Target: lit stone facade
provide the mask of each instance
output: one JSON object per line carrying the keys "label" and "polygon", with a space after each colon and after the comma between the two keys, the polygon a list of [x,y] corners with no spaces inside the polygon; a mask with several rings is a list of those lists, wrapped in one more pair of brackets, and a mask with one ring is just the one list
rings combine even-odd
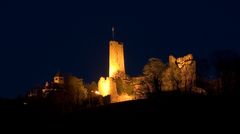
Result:
{"label": "lit stone facade", "polygon": [[122,43],[115,41],[110,41],[109,46],[109,77],[113,77],[114,78],[120,76],[125,75],[125,69],[124,56],[124,52],[123,43]]}
{"label": "lit stone facade", "polygon": [[98,85],[99,93],[104,97],[110,95],[111,101],[111,103],[125,101],[134,99],[133,98],[133,97],[125,94],[121,95],[118,95],[117,90],[116,83],[115,79],[121,77],[122,79],[125,75],[125,69],[124,56],[124,52],[123,43],[122,43],[115,41],[110,41],[109,46],[109,77],[106,78],[102,77],[100,79],[98,83]]}

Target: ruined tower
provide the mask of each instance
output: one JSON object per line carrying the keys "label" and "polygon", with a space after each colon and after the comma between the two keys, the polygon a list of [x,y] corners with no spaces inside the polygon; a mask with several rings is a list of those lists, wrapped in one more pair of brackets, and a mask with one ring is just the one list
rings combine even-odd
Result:
{"label": "ruined tower", "polygon": [[125,71],[124,54],[124,50],[123,43],[118,41],[114,40],[114,28],[112,28],[113,34],[113,38],[109,43],[109,75],[107,78],[101,77],[98,83],[98,88],[100,95],[102,95],[104,97],[110,95],[110,99],[111,103],[119,102],[123,101],[132,100],[133,97],[126,94],[123,94],[119,95],[117,89],[117,85],[116,80],[119,78],[125,78],[126,75]]}
{"label": "ruined tower", "polygon": [[116,85],[114,81],[114,79],[120,77],[125,76],[125,71],[124,54],[123,43],[122,43],[115,41],[110,41],[109,44],[109,77],[106,78],[106,79],[103,77],[101,77],[98,83],[98,85],[99,91],[102,96],[112,95],[113,91],[116,90]]}
{"label": "ruined tower", "polygon": [[125,69],[124,56],[124,52],[123,43],[115,41],[110,41],[109,44],[109,77],[114,77],[112,78],[120,77],[125,75]]}

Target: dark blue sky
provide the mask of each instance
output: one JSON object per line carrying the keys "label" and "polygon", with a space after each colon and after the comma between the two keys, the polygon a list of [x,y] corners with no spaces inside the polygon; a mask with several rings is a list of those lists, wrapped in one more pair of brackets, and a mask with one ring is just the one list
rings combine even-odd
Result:
{"label": "dark blue sky", "polygon": [[153,57],[157,57],[166,62],[170,53],[179,57],[188,53],[192,53],[197,57],[203,57],[218,49],[233,49],[239,52],[240,34],[240,14],[239,3],[219,1],[214,2],[204,1],[174,1],[149,3],[116,1],[102,2],[64,2],[60,1],[50,2],[40,2],[32,1],[24,2],[20,1],[16,2],[0,2],[0,60],[1,64],[0,69],[0,97],[15,97],[18,95],[23,94],[34,86],[43,84],[47,80],[51,80],[55,73],[59,70],[66,73],[71,73],[82,78],[86,81],[98,80],[100,76],[107,76],[108,72],[108,42],[111,38],[111,26],[115,26],[117,39],[124,42],[126,66],[127,73],[133,76],[141,73],[141,71],[148,58]]}

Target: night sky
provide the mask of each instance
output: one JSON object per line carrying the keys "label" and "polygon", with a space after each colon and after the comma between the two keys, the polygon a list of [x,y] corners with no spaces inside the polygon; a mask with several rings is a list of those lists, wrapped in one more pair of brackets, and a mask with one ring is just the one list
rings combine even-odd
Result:
{"label": "night sky", "polygon": [[157,57],[167,62],[169,53],[179,57],[192,52],[195,57],[206,57],[217,49],[232,49],[240,53],[240,12],[239,3],[219,1],[214,2],[202,1],[181,1],[177,0],[173,1],[152,3],[115,1],[103,2],[64,2],[60,1],[52,2],[21,1],[15,2],[0,2],[0,60],[1,64],[0,69],[0,97],[9,98],[13,98],[19,95],[23,95],[29,90],[35,86],[44,84],[45,81],[50,81],[58,70],[65,73],[70,73],[84,79],[85,82],[96,81],[102,76],[108,76],[108,43],[111,38],[111,26],[115,26],[117,40],[124,42],[125,52],[126,71],[131,76],[135,76],[141,74],[143,66],[145,65],[150,57]]}

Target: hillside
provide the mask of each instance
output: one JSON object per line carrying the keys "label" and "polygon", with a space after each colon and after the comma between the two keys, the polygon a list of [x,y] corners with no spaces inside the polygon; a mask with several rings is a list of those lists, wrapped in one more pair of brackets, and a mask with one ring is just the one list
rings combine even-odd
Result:
{"label": "hillside", "polygon": [[239,112],[238,108],[239,102],[239,96],[187,96],[165,95],[157,95],[145,100],[141,100],[131,101],[119,103],[110,104],[93,108],[74,110],[76,111],[66,113],[62,113],[54,110],[50,108],[46,109],[46,107],[40,105],[34,106],[27,106],[21,103],[21,100],[1,100],[1,114],[0,112],[1,119],[13,120],[21,120],[40,121],[49,120],[56,121],[54,120],[60,121],[69,120],[67,121],[76,120],[126,120],[159,119],[163,120],[176,119],[183,119],[186,117],[192,117],[195,119],[207,119],[205,118],[218,119],[223,118],[227,116],[230,117],[239,117]]}

